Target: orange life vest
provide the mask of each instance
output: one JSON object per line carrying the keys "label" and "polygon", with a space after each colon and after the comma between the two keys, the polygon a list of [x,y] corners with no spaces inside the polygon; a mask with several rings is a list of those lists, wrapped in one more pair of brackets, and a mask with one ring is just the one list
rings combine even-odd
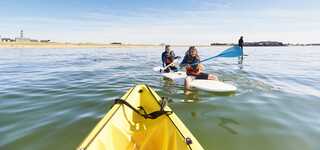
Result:
{"label": "orange life vest", "polygon": [[186,67],[186,69],[187,75],[191,75],[196,76],[200,74],[200,70],[198,66],[195,68],[194,68],[190,66],[188,67]]}

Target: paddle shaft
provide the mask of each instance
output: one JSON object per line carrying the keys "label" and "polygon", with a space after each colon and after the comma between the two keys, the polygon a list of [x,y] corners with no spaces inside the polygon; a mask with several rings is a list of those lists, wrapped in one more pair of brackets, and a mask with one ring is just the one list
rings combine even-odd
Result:
{"label": "paddle shaft", "polygon": [[180,58],[176,59],[171,63],[162,69],[160,69],[160,73],[161,72],[165,70],[169,67],[175,63],[175,61],[179,59]]}

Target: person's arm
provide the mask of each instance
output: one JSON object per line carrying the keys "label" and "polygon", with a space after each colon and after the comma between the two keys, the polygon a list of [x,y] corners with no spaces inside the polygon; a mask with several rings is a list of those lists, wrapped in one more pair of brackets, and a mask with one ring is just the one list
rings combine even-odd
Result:
{"label": "person's arm", "polygon": [[172,54],[171,55],[173,59],[180,59],[181,57],[180,56],[176,56],[176,55],[172,50]]}
{"label": "person's arm", "polygon": [[175,54],[172,50],[171,55],[172,56],[170,56],[172,60],[177,59],[182,57],[179,56],[175,56]]}
{"label": "person's arm", "polygon": [[173,55],[174,59],[180,59],[182,57],[178,56],[175,56],[175,55],[174,51],[172,57]]}
{"label": "person's arm", "polygon": [[180,66],[181,68],[186,66],[187,64],[187,56],[184,56],[183,60],[180,64]]}
{"label": "person's arm", "polygon": [[166,57],[165,59],[165,53],[163,51],[162,56],[162,64],[164,68],[165,66],[165,61]]}
{"label": "person's arm", "polygon": [[175,57],[175,55],[174,51],[171,51],[171,56],[174,57]]}

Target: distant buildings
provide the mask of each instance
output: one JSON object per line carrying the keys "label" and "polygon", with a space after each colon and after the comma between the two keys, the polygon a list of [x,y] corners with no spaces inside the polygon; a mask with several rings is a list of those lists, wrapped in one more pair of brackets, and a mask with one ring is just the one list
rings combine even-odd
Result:
{"label": "distant buildings", "polygon": [[35,39],[27,38],[24,37],[24,32],[22,29],[20,32],[20,36],[15,38],[16,39],[6,38],[0,38],[1,40],[1,42],[18,42],[22,43],[29,42],[41,42],[46,43],[51,41],[49,40],[40,40],[40,41]]}
{"label": "distant buildings", "polygon": [[15,38],[15,42],[38,42],[38,40],[31,39],[27,38]]}
{"label": "distant buildings", "polygon": [[259,42],[246,42],[245,41],[244,46],[288,46],[288,44],[285,44],[281,42],[273,41],[261,41]]}
{"label": "distant buildings", "polygon": [[40,40],[41,43],[46,43],[50,42],[50,40]]}
{"label": "distant buildings", "polygon": [[14,42],[15,40],[14,39],[6,38],[1,38],[1,42]]}
{"label": "distant buildings", "polygon": [[227,43],[211,43],[210,46],[220,46],[231,45],[233,44]]}
{"label": "distant buildings", "polygon": [[33,39],[29,38],[25,38],[24,35],[24,33],[22,29],[20,32],[20,37],[15,38],[15,42],[38,42],[38,40]]}
{"label": "distant buildings", "polygon": [[320,46],[320,43],[314,43],[310,44],[306,44],[308,45],[315,46]]}
{"label": "distant buildings", "polygon": [[113,42],[109,44],[113,45],[122,45],[122,43],[120,42]]}
{"label": "distant buildings", "polygon": [[[288,44],[285,44],[281,42],[273,41],[261,41],[259,42],[246,42],[245,41],[244,46],[288,46]],[[239,44],[225,43],[212,43],[209,45],[214,46],[228,46],[233,45],[237,45]]]}

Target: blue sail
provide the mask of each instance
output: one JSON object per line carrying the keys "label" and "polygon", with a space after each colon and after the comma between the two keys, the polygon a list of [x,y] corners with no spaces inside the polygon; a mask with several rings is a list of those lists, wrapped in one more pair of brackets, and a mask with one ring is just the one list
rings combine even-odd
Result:
{"label": "blue sail", "polygon": [[238,57],[243,55],[243,49],[238,46],[235,46],[231,47],[223,51],[219,54],[215,56],[202,60],[201,62],[204,62],[212,59],[218,57]]}
{"label": "blue sail", "polygon": [[232,47],[227,49],[220,53],[221,54],[216,55],[216,57],[238,57],[242,55],[243,54],[243,50],[238,46],[234,46]]}

